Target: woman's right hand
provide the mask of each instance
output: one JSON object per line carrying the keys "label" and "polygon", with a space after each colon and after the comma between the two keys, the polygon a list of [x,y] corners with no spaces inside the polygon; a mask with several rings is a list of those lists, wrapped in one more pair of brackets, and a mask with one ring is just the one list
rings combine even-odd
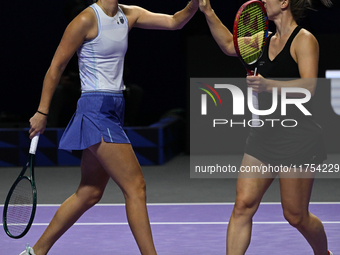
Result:
{"label": "woman's right hand", "polygon": [[47,116],[44,115],[37,112],[36,112],[33,117],[29,120],[30,124],[29,137],[31,140],[39,131],[41,135],[44,131],[46,127],[47,121]]}
{"label": "woman's right hand", "polygon": [[201,12],[205,13],[210,10],[212,9],[210,4],[210,0],[199,0],[199,7]]}

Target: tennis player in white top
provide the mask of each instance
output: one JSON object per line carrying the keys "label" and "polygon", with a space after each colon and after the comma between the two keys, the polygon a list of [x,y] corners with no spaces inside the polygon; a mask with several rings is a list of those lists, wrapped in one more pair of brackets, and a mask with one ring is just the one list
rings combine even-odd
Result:
{"label": "tennis player in white top", "polygon": [[[22,254],[46,255],[53,245],[78,219],[83,213],[99,201],[110,177],[120,186],[125,198],[128,223],[142,254],[156,255],[146,205],[145,183],[140,166],[136,158],[128,139],[122,131],[123,114],[124,104],[121,92],[123,85],[122,77],[124,56],[127,49],[127,32],[134,27],[149,29],[173,30],[182,28],[198,10],[198,0],[191,0],[184,9],[172,15],[152,13],[138,6],[120,5],[117,0],[98,0],[95,4],[81,12],[67,27],[44,79],[41,98],[38,110],[30,120],[31,128],[29,132],[31,138],[38,132],[43,133],[46,126],[46,121],[52,96],[63,72],[71,57],[77,51],[79,58],[79,68],[82,86],[82,95],[78,103],[77,111],[71,121],[60,143],[60,148],[69,150],[82,149],[83,153],[81,164],[81,181],[77,191],[66,200],[60,207],[43,234],[33,247],[28,247]],[[65,254],[69,253],[65,246]],[[98,254],[102,253],[98,246]],[[96,120],[93,116],[99,116]],[[83,126],[79,125],[81,121]]]}

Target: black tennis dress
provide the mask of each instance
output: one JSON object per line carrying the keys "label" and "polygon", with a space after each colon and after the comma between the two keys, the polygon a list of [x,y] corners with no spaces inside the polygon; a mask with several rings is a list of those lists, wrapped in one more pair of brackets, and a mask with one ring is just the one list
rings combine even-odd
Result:
{"label": "black tennis dress", "polygon": [[[305,116],[295,105],[287,104],[287,116],[281,116],[281,97],[279,94],[278,99],[278,106],[275,112],[270,115],[259,117],[266,123],[261,127],[252,127],[246,142],[245,153],[246,153],[264,162],[274,165],[282,165],[286,166],[308,164],[321,164],[327,157],[324,146],[322,132],[322,128],[314,121],[311,100],[303,105],[313,116]],[[282,80],[282,78],[295,79],[300,78],[298,66],[290,54],[290,48],[293,40],[300,30],[301,26],[297,26],[292,33],[282,51],[271,61],[268,55],[268,51],[272,34],[269,37],[262,56],[259,61],[258,68],[258,73],[266,78]],[[259,94],[259,107],[261,110],[270,109],[272,105],[272,93],[263,92]],[[287,119],[294,119],[298,124],[294,127],[283,127],[280,122]],[[281,121],[275,121],[272,128],[272,122],[264,121],[267,119],[278,119]],[[286,121],[283,125],[293,126],[294,122]]]}

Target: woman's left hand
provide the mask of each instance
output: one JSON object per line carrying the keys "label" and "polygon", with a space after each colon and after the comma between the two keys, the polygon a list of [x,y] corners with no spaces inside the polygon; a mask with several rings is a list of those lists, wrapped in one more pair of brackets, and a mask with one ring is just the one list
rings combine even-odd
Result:
{"label": "woman's left hand", "polygon": [[198,0],[197,2],[200,10],[202,11],[200,12],[206,13],[207,11],[211,11],[212,9],[210,4],[210,0]]}
{"label": "woman's left hand", "polygon": [[248,87],[252,87],[253,91],[258,93],[266,91],[268,91],[268,84],[267,79],[265,79],[262,75],[258,74],[259,75],[255,76],[248,75],[246,79],[247,79],[247,83]]}

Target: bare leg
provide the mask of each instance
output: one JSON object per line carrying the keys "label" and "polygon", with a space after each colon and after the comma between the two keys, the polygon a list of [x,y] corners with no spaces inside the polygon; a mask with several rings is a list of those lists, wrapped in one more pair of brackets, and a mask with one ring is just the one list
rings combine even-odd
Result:
{"label": "bare leg", "polygon": [[308,208],[313,184],[314,179],[298,178],[280,178],[281,194],[282,205],[283,209],[284,215],[288,222],[298,230],[306,239],[311,246],[313,250],[315,255],[328,255],[327,246],[327,238],[324,229],[323,225],[319,219],[316,216],[309,212]]}
{"label": "bare leg", "polygon": [[[273,181],[273,177],[267,178],[263,178],[266,176],[256,176],[262,178],[247,178],[247,175],[240,174],[237,181],[236,192],[236,199],[232,214],[229,223],[227,233],[227,255],[244,255],[250,243],[252,227],[252,218],[257,210],[263,195]],[[257,166],[264,165],[264,163],[245,153],[243,159],[241,166]]]}
{"label": "bare leg", "polygon": [[59,208],[43,234],[38,241],[33,247],[36,255],[45,255],[56,241],[76,222],[83,213],[99,201],[107,184],[109,177],[100,164],[88,149],[83,152],[81,164],[81,181],[76,193],[70,196]]}
{"label": "bare leg", "polygon": [[83,213],[99,201],[110,177],[116,182],[123,191],[126,201],[126,206],[127,216],[130,227],[142,254],[154,255],[156,253],[153,242],[150,225],[147,212],[146,203],[145,182],[138,162],[134,154],[130,144],[115,144],[103,142],[86,149],[83,153],[81,168],[82,174],[82,178],[77,192],[65,201],[57,211],[46,230],[38,241],[33,247],[36,255],[45,255],[56,241],[76,222]]}
{"label": "bare leg", "polygon": [[146,205],[146,194],[145,183],[140,166],[130,144],[119,144],[102,142],[90,148],[91,152],[96,156],[101,164],[110,176],[120,187],[124,195],[126,203],[126,209],[129,225],[142,254],[154,255],[156,252],[153,241]]}

